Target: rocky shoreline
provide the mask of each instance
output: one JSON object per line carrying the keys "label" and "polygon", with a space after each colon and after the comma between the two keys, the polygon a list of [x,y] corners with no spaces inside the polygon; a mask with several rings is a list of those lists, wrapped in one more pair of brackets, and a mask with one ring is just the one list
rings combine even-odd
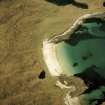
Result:
{"label": "rocky shoreline", "polygon": [[102,20],[105,20],[105,12],[101,12],[99,13],[87,14],[82,16],[77,20],[76,21],[69,29],[60,35],[58,35],[50,39],[47,39],[43,41],[43,46],[42,50],[44,59],[49,71],[50,71],[51,75],[55,76],[59,76],[59,75],[63,74],[62,70],[58,62],[56,55],[56,50],[55,52],[56,46],[56,44],[62,41],[68,40],[69,39],[71,34],[73,34],[73,32],[79,28],[81,24],[88,19],[93,18],[98,18]]}
{"label": "rocky shoreline", "polygon": [[[76,20],[76,22],[68,30],[61,34],[61,35],[58,35],[50,39],[48,39],[43,42],[43,56],[44,56],[44,60],[45,60],[46,64],[50,73],[51,73],[52,76],[58,76],[59,78],[63,78],[62,80],[63,82],[60,81],[60,80],[57,81],[56,86],[60,87],[62,89],[64,88],[64,91],[67,87],[68,91],[65,97],[64,97],[64,103],[65,103],[65,105],[77,105],[77,104],[80,105],[80,99],[79,99],[79,96],[78,96],[79,94],[82,94],[88,87],[87,87],[87,84],[84,83],[83,80],[78,77],[77,79],[78,82],[80,82],[80,84],[82,84],[82,86],[81,86],[81,90],[76,89],[74,92],[72,88],[74,86],[74,88],[77,88],[78,86],[77,85],[76,86],[74,84],[71,85],[70,84],[68,85],[67,79],[65,80],[62,75],[63,74],[62,68],[60,66],[57,57],[56,57],[56,52],[55,49],[56,49],[56,44],[59,43],[59,42],[64,41],[66,40],[69,39],[71,34],[73,34],[74,31],[76,31],[80,27],[80,25],[82,25],[87,19],[90,19],[90,18],[98,18],[102,20],[105,20],[105,12],[100,12],[100,13],[87,14],[81,17],[78,20]],[[74,96],[72,97],[72,95],[70,94],[70,91],[72,91],[71,93],[75,94]],[[68,76],[64,74],[65,76],[64,77],[67,78]],[[72,77],[75,78],[73,79],[74,80],[76,79],[76,77]],[[69,80],[69,83],[72,79],[71,80]],[[76,94],[74,93],[76,91]],[[78,95],[75,95],[78,94]],[[76,81],[74,83],[76,82]],[[71,78],[71,77],[70,77]],[[72,82],[71,82],[72,83]],[[69,88],[70,88],[70,89]]]}
{"label": "rocky shoreline", "polygon": [[60,35],[58,35],[50,39],[49,40],[50,43],[58,43],[64,40],[70,39],[69,38],[71,34],[73,34],[74,31],[78,29],[80,25],[82,25],[85,20],[91,18],[98,18],[102,20],[105,20],[105,12],[98,12],[100,13],[87,14],[82,16],[74,22],[74,24],[69,28],[67,28],[69,29]]}

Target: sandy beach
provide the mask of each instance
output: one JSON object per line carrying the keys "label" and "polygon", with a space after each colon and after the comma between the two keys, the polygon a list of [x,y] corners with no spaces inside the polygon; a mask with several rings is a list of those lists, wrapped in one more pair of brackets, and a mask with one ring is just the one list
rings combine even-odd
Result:
{"label": "sandy beach", "polygon": [[63,74],[63,70],[61,68],[57,59],[56,53],[55,48],[56,50],[56,44],[53,42],[58,42],[67,38],[69,34],[70,37],[70,34],[74,32],[79,26],[79,25],[83,23],[85,19],[93,17],[103,17],[104,15],[104,13],[102,12],[98,12],[100,13],[86,14],[78,18],[70,28],[69,26],[69,29],[62,34],[54,37],[53,38],[49,40],[47,39],[43,41],[43,46],[42,50],[44,59],[49,71],[50,72],[52,76],[60,76],[58,75]]}
{"label": "sandy beach", "polygon": [[43,41],[43,46],[42,51],[43,49],[43,55],[44,59],[49,71],[50,72],[52,76],[60,76],[58,75],[62,74],[62,70],[59,64],[56,56],[56,52],[55,49],[56,45],[55,44],[48,41],[48,40],[44,40],[46,41]]}

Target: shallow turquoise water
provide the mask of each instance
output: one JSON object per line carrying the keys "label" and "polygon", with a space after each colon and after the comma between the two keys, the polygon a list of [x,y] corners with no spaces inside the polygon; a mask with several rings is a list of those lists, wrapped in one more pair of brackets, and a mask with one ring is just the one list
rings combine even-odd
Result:
{"label": "shallow turquoise water", "polygon": [[[58,53],[57,56],[59,59],[63,59],[61,60],[59,60],[60,62],[63,66],[63,68],[67,68],[65,69],[67,70],[71,73],[75,74],[81,72],[86,68],[92,65],[93,64],[98,65],[96,66],[103,68],[101,69],[105,69],[105,40],[97,39],[93,40],[95,39],[90,39],[92,40],[83,41],[81,42],[76,46],[75,47],[71,46],[68,44],[64,42],[60,43],[59,47],[57,49],[57,54],[59,51],[59,55]],[[86,59],[88,60],[83,60],[83,57],[90,55],[88,54],[92,54],[93,55],[88,58]],[[74,63],[78,63],[78,65],[74,67],[73,65]],[[64,62],[62,61],[63,60],[64,60]]]}
{"label": "shallow turquoise water", "polygon": [[[72,74],[80,73],[81,72],[92,65],[97,65],[95,66],[102,68],[100,69],[105,69],[105,30],[100,29],[100,27],[104,24],[100,23],[93,22],[91,23],[84,23],[83,26],[87,28],[88,28],[88,32],[94,36],[94,38],[91,38],[79,41],[77,45],[70,45],[69,41],[68,43],[65,41],[64,41],[60,43],[59,42],[56,48],[57,57],[62,68],[63,68],[64,72],[66,72]],[[82,28],[76,32],[78,36],[78,33],[85,31],[85,29],[82,29]],[[83,36],[84,34],[85,33],[80,34]],[[97,71],[101,73],[103,71]],[[105,75],[105,70],[103,72]],[[104,27],[105,29],[105,26]],[[69,40],[70,42],[70,39]]]}
{"label": "shallow turquoise water", "polygon": [[81,95],[80,96],[83,101],[82,101],[81,105],[101,105],[102,102],[105,101],[105,22],[98,19],[92,19],[88,20],[75,31],[68,40],[63,41],[57,44],[56,50],[57,58],[62,69],[64,73],[68,75],[73,75],[82,78],[89,88]]}

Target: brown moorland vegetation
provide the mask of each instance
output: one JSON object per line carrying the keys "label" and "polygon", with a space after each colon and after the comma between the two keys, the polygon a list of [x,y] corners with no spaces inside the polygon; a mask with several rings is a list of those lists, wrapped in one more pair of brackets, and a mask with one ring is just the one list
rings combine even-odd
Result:
{"label": "brown moorland vegetation", "polygon": [[[82,1],[88,4],[89,8],[85,9],[79,8],[70,4],[62,6],[58,6],[52,3],[45,0],[0,0],[0,105],[64,105],[62,98],[63,98],[63,94],[64,92],[57,87],[55,85],[55,79],[51,77],[44,63],[42,55],[42,43],[44,39],[59,34],[64,31],[70,26],[71,26],[76,19],[84,14],[89,13],[104,11],[105,9],[103,6],[103,1],[101,0],[80,0],[82,3]],[[46,76],[43,80],[38,78],[38,76],[43,69],[46,71]]]}

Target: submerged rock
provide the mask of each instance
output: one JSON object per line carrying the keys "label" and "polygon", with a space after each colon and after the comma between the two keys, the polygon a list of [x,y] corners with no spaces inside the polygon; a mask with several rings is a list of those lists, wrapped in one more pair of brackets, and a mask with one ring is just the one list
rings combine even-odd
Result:
{"label": "submerged rock", "polygon": [[103,4],[104,8],[105,6],[105,1]]}
{"label": "submerged rock", "polygon": [[[70,89],[69,87],[73,86],[76,88],[75,91],[70,91],[69,93],[68,91],[69,95],[67,93],[65,104],[67,105],[71,105],[74,103],[72,103],[75,98],[78,100],[78,97],[81,97],[81,95],[85,95],[83,96],[86,97],[87,100],[86,101],[91,104],[82,104],[85,105],[93,105],[93,102],[97,100],[97,103],[94,104],[95,105],[101,104],[103,101],[104,97],[100,97],[100,95],[98,99],[96,99],[98,97],[92,97],[91,99],[92,94],[97,92],[96,90],[100,89],[103,86],[105,86],[105,80],[104,76],[105,72],[103,72],[105,67],[104,65],[105,63],[104,57],[105,49],[104,51],[105,39],[105,13],[97,13],[95,14],[89,14],[79,18],[73,25],[72,27],[71,27],[66,31],[62,34],[52,38],[47,42],[55,44],[54,45],[53,47],[54,49],[56,45],[57,46],[55,50],[54,50],[56,53],[54,57],[56,57],[58,63],[61,68],[60,70],[62,71],[58,78],[59,80],[56,85],[63,89],[66,88],[66,89]],[[58,70],[56,65],[56,67],[54,67],[54,70]],[[87,94],[91,95],[88,101],[88,96]],[[76,105],[77,105],[78,102],[73,104]],[[102,34],[99,33],[102,32]],[[63,60],[64,57],[64,62]],[[68,101],[71,100],[70,102]],[[57,48],[58,46],[58,50]]]}
{"label": "submerged rock", "polygon": [[94,65],[93,65],[91,66],[82,72],[81,73],[75,74],[75,76],[81,78],[85,83],[88,87],[88,89],[83,93],[88,93],[94,90],[99,88],[100,86],[104,86],[105,84],[105,78],[99,74],[96,70],[97,68],[99,72],[101,68],[99,68]]}

